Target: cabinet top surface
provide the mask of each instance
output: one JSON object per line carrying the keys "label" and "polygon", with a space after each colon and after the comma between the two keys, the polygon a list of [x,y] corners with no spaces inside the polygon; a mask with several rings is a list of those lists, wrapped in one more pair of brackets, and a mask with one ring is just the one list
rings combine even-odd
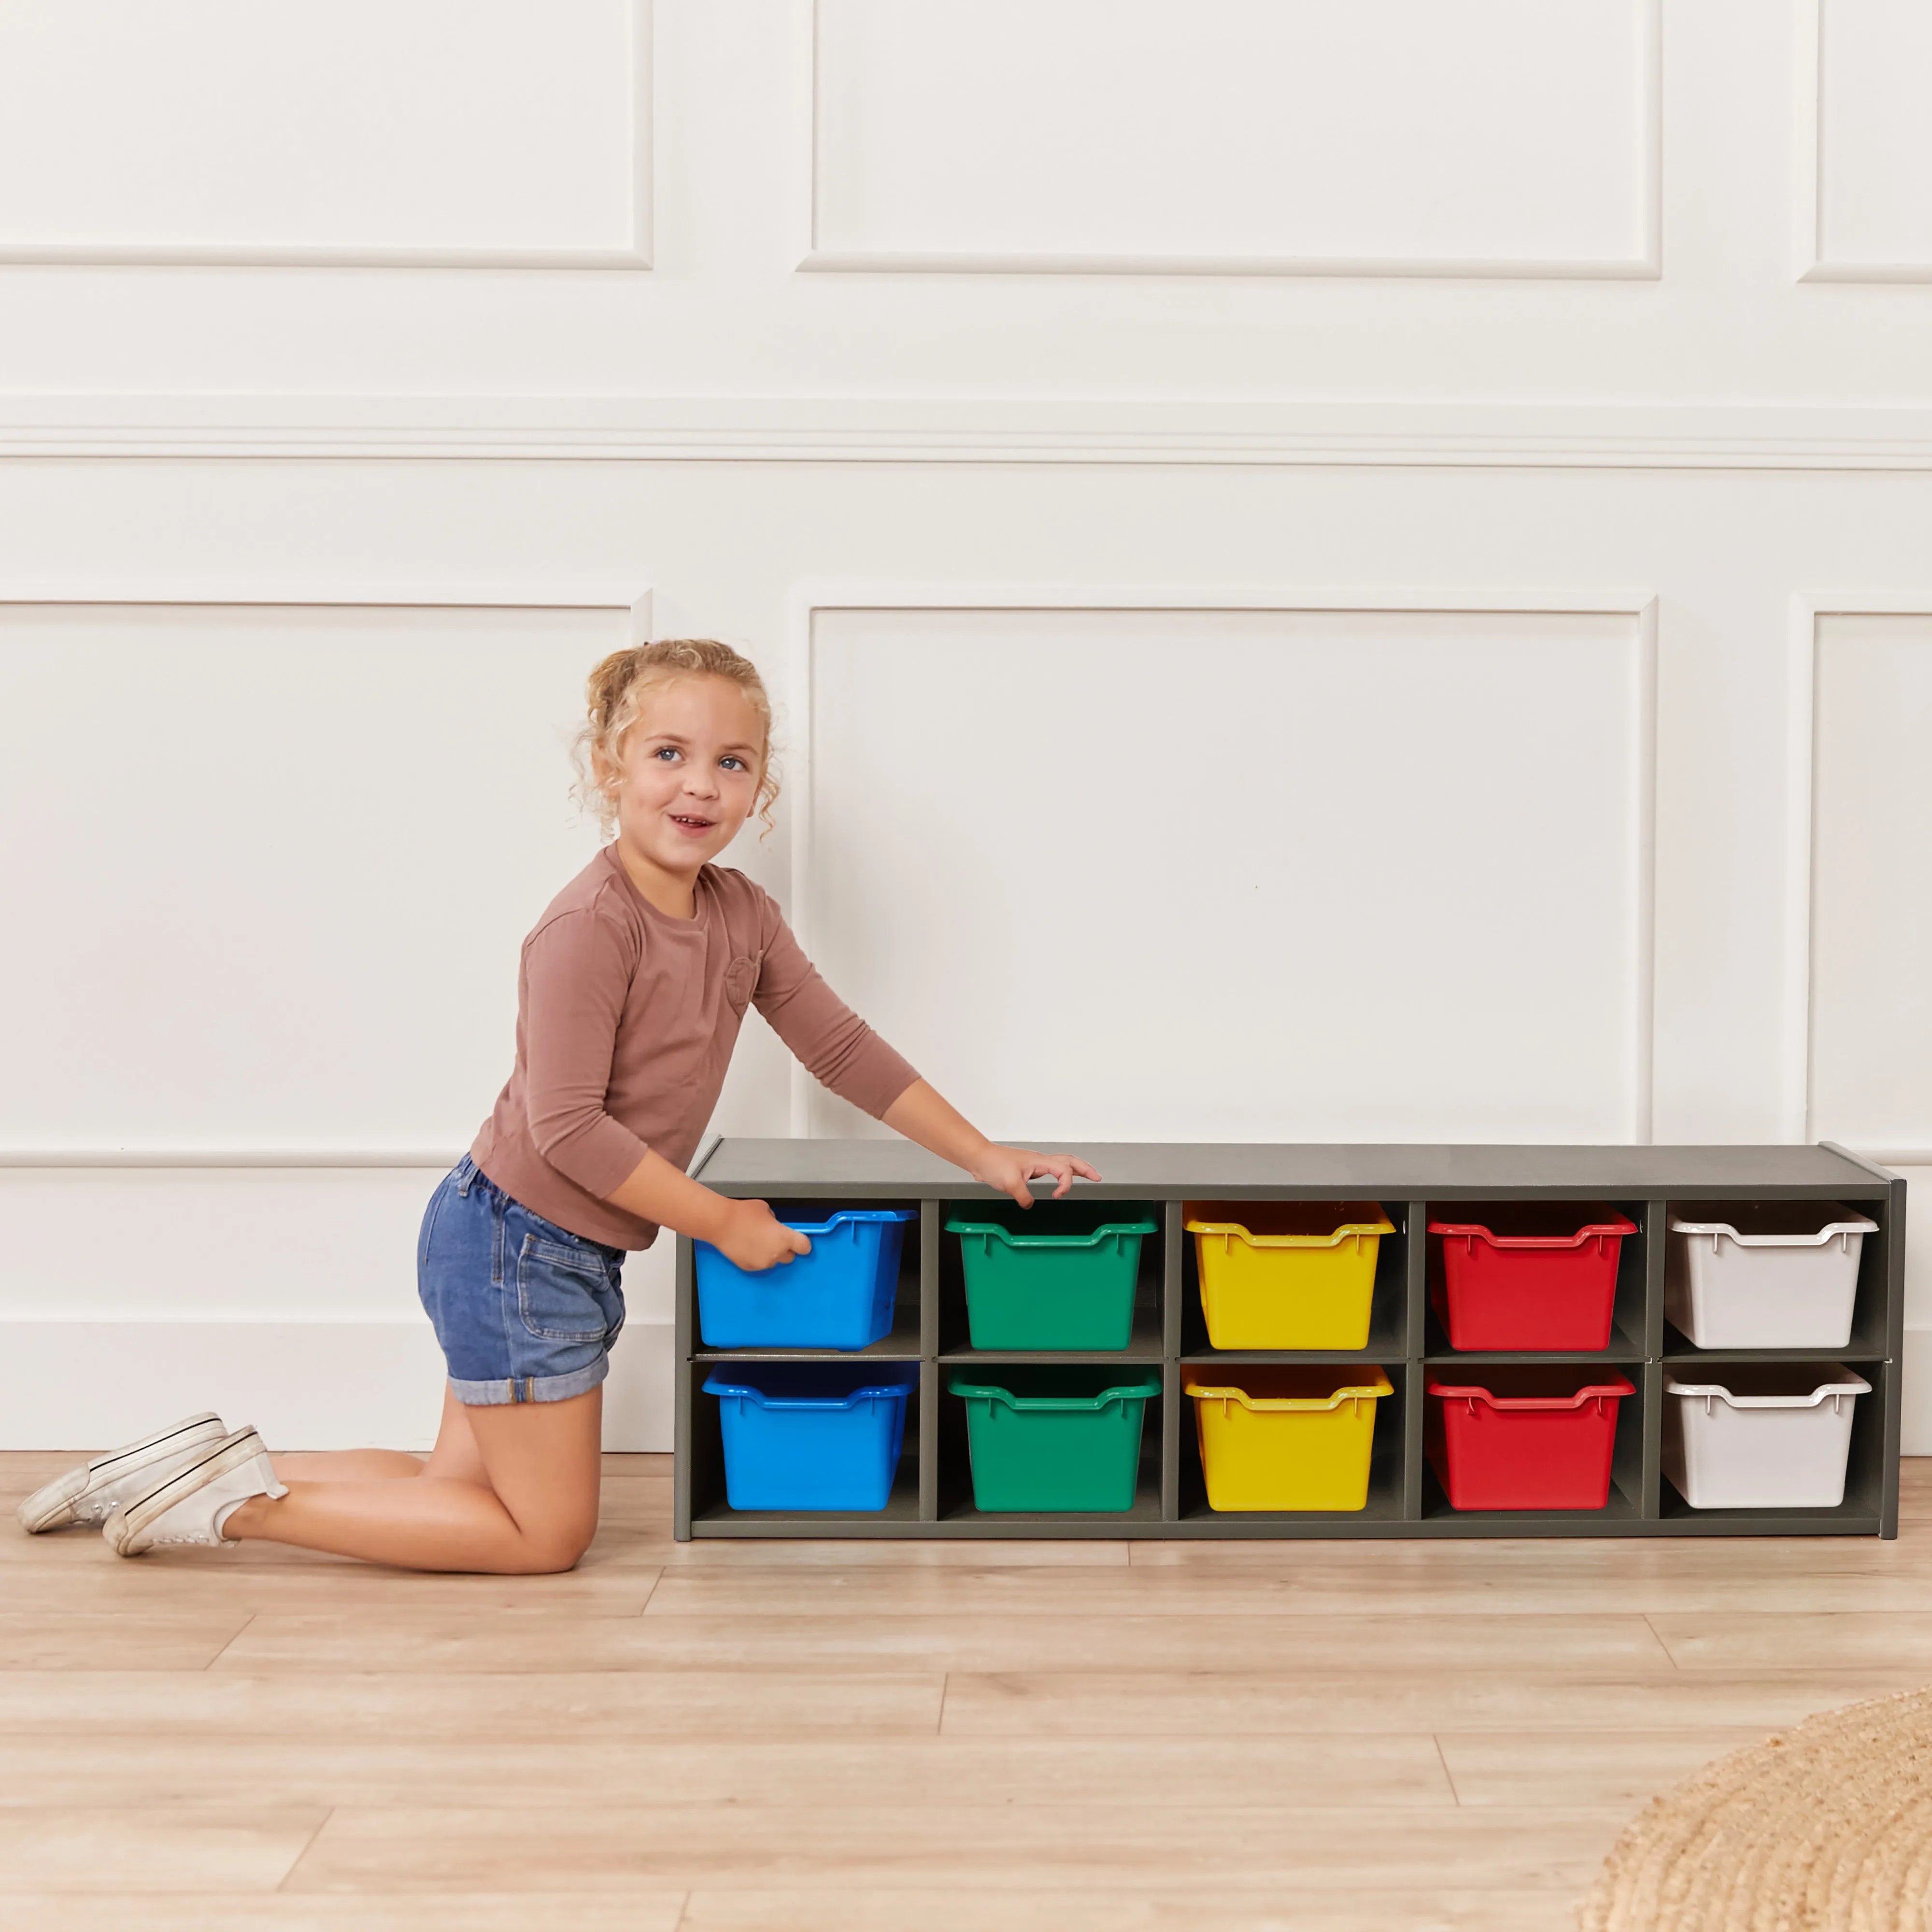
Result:
{"label": "cabinet top surface", "polygon": [[[1034,1142],[1032,1145],[1076,1154],[1100,1172],[1101,1184],[1076,1183],[1076,1192],[1091,1197],[1194,1195],[1227,1197],[1288,1192],[1319,1198],[1572,1195],[1747,1196],[1769,1190],[1797,1194],[1882,1196],[1887,1180],[1850,1157],[1822,1145],[1705,1146],[1112,1143]],[[962,1196],[988,1193],[949,1163],[903,1140],[722,1138],[693,1171],[709,1186],[734,1191],[771,1194],[856,1193]]]}

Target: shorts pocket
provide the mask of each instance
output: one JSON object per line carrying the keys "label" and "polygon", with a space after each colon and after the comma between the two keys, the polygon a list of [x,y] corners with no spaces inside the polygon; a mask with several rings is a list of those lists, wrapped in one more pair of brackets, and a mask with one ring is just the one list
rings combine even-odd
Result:
{"label": "shorts pocket", "polygon": [[535,1338],[580,1344],[603,1342],[622,1325],[622,1297],[601,1255],[588,1246],[566,1246],[526,1234],[518,1259],[518,1306],[523,1325]]}

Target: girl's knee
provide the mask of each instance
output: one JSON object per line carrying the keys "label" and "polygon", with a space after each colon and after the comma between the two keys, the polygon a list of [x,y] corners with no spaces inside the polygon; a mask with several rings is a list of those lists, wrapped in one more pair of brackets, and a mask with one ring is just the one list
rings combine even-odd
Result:
{"label": "girl's knee", "polygon": [[574,1567],[587,1550],[594,1534],[594,1525],[588,1531],[574,1526],[560,1526],[547,1530],[525,1532],[514,1567],[516,1574],[542,1574],[566,1573]]}

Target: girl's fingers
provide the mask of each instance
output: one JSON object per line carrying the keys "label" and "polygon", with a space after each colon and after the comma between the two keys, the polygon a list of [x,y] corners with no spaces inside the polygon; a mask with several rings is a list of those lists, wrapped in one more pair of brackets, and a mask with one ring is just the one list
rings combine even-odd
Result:
{"label": "girl's fingers", "polygon": [[1097,1170],[1084,1161],[1070,1156],[1041,1156],[1041,1170],[1052,1173],[1058,1181],[1054,1198],[1062,1198],[1070,1190],[1073,1178],[1076,1176],[1096,1182],[1102,1179]]}

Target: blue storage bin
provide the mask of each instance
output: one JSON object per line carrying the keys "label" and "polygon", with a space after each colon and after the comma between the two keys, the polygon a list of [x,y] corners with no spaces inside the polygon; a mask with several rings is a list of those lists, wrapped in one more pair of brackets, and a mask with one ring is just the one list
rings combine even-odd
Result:
{"label": "blue storage bin", "polygon": [[718,1399],[728,1504],[734,1509],[868,1512],[883,1510],[889,1498],[902,1448],[908,1396],[918,1381],[916,1364],[860,1367],[822,1363],[774,1363],[719,1367],[706,1376],[703,1390]]}
{"label": "blue storage bin", "polygon": [[812,1253],[756,1274],[742,1270],[708,1242],[694,1243],[700,1330],[706,1348],[792,1347],[856,1350],[884,1338],[890,1331],[904,1227],[917,1217],[915,1210],[854,1210],[836,1212],[822,1222],[784,1221],[812,1240]]}

